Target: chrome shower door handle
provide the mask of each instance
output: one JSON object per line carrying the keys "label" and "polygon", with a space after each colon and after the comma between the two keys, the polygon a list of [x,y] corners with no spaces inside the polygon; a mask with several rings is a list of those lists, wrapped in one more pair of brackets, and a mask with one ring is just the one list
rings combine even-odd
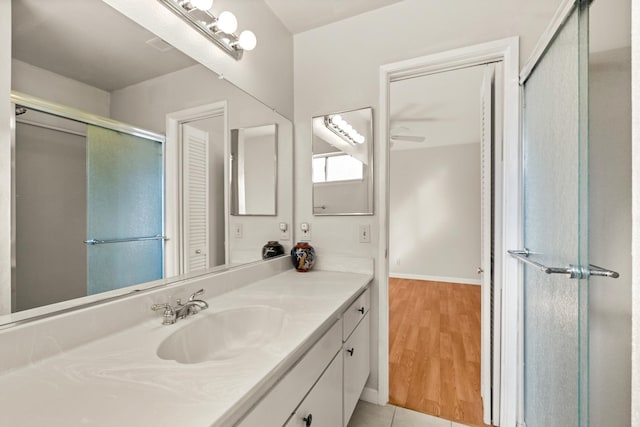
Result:
{"label": "chrome shower door handle", "polygon": [[590,264],[587,268],[581,268],[571,264],[569,267],[549,267],[530,259],[529,260],[530,250],[526,248],[520,250],[508,250],[509,255],[515,258],[521,262],[529,265],[547,274],[566,274],[572,279],[580,279],[592,276],[615,278],[619,278],[619,273]]}

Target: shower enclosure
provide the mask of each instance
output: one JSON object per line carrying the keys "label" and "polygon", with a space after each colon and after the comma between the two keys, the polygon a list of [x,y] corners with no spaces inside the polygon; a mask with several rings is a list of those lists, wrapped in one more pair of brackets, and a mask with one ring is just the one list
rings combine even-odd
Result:
{"label": "shower enclosure", "polygon": [[13,181],[13,223],[14,234],[12,284],[12,311],[18,311],[163,278],[164,226],[163,222],[164,150],[164,136],[28,96],[14,93],[11,100],[16,106]]}
{"label": "shower enclosure", "polygon": [[527,427],[589,427],[590,408],[589,403],[589,308],[589,276],[618,277],[617,273],[590,264],[589,236],[589,1],[564,1],[548,34],[547,44],[537,50],[538,56],[524,70],[521,76],[523,92],[523,209],[524,249],[508,251],[524,265],[523,298],[523,420]]}

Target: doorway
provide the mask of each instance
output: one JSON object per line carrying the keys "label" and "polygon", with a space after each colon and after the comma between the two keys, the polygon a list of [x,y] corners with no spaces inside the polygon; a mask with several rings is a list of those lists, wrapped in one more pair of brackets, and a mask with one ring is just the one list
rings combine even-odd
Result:
{"label": "doorway", "polygon": [[[399,406],[469,425],[484,427],[481,391],[481,360],[492,356],[490,341],[485,355],[481,350],[481,332],[489,328],[480,328],[484,317],[491,323],[491,316],[483,316],[485,310],[491,311],[491,301],[482,301],[482,287],[492,287],[494,277],[492,266],[494,202],[491,157],[494,152],[493,109],[500,111],[502,100],[495,96],[494,80],[501,77],[501,62],[462,68],[395,81],[390,84],[390,185],[389,247],[390,403]],[[491,378],[483,378],[483,384]]]}
{"label": "doorway", "polygon": [[[487,262],[495,283],[494,287],[479,287],[488,292],[480,298],[491,302],[492,309],[481,310],[484,342],[476,353],[481,353],[484,364],[480,368],[481,383],[473,386],[482,392],[482,418],[476,425],[488,424],[499,425],[502,420],[515,419],[517,343],[517,305],[507,303],[517,301],[517,289],[503,289],[502,284],[509,280],[518,281],[517,263],[505,263],[502,248],[518,243],[519,228],[516,208],[519,194],[518,118],[519,104],[517,81],[518,65],[517,37],[441,53],[388,65],[381,67],[381,114],[388,120],[382,120],[380,133],[386,137],[379,151],[383,172],[379,184],[381,188],[380,228],[388,244],[382,245],[380,258],[388,260],[377,270],[381,280],[379,304],[381,308],[380,325],[379,391],[378,402],[385,403],[391,400],[389,366],[391,345],[389,299],[393,284],[394,269],[404,264],[402,257],[398,266],[393,251],[392,201],[394,182],[384,172],[391,174],[398,140],[405,139],[407,144],[422,144],[420,135],[411,130],[412,126],[393,124],[393,84],[409,79],[426,77],[499,62],[503,78],[495,84],[502,96],[504,109],[495,115],[495,131],[501,136],[494,148],[495,157],[492,169],[485,176],[493,176],[493,192],[494,203],[486,202],[485,206],[494,206],[493,212],[489,211],[489,218],[493,217],[493,228],[486,234],[494,236],[493,258],[487,253]],[[475,196],[481,198],[481,178],[476,174]],[[423,272],[419,279],[432,279],[438,275]],[[476,168],[480,167],[480,154],[484,151],[476,148]],[[480,86],[476,92],[476,108],[480,108]],[[414,234],[420,233],[418,224],[410,224]],[[482,262],[475,264],[472,273],[478,281],[475,271]],[[476,136],[480,133],[481,121],[477,121]],[[455,276],[443,276],[442,272],[436,273],[450,281]],[[432,233],[437,234],[440,227],[436,225]],[[452,285],[479,288],[469,284]],[[482,232],[476,232],[477,238],[478,243]],[[514,391],[506,396],[503,391]],[[481,248],[479,243],[475,257]],[[416,168],[425,168],[421,163]],[[431,181],[427,186],[435,187]],[[443,396],[440,392],[438,403]],[[433,169],[442,168],[441,164]]]}
{"label": "doorway", "polygon": [[229,205],[228,200],[229,174],[227,160],[229,152],[227,117],[227,105],[224,101],[167,114],[167,158],[166,205],[168,234],[177,236],[167,243],[167,274],[175,275],[183,274],[224,265],[229,262],[228,239],[227,233]]}

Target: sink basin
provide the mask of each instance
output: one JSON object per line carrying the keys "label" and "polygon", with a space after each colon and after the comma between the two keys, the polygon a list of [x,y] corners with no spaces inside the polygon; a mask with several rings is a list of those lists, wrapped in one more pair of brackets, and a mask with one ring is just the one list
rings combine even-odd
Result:
{"label": "sink basin", "polygon": [[190,364],[210,361],[231,359],[239,356],[249,350],[263,346],[281,333],[285,318],[285,313],[282,309],[266,306],[250,306],[208,314],[201,314],[197,317],[179,321],[189,323],[165,339],[158,348],[157,355],[163,360],[174,360],[180,363]]}

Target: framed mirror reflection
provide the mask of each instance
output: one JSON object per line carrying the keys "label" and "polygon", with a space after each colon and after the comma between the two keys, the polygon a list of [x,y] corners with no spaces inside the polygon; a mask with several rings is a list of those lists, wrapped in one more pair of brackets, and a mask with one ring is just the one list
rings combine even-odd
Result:
{"label": "framed mirror reflection", "polygon": [[277,208],[277,123],[231,130],[231,215],[240,216],[244,215],[263,216],[276,216]]}
{"label": "framed mirror reflection", "polygon": [[328,215],[373,215],[373,108],[367,108],[326,114],[312,118],[312,162],[313,214],[317,216]]}

